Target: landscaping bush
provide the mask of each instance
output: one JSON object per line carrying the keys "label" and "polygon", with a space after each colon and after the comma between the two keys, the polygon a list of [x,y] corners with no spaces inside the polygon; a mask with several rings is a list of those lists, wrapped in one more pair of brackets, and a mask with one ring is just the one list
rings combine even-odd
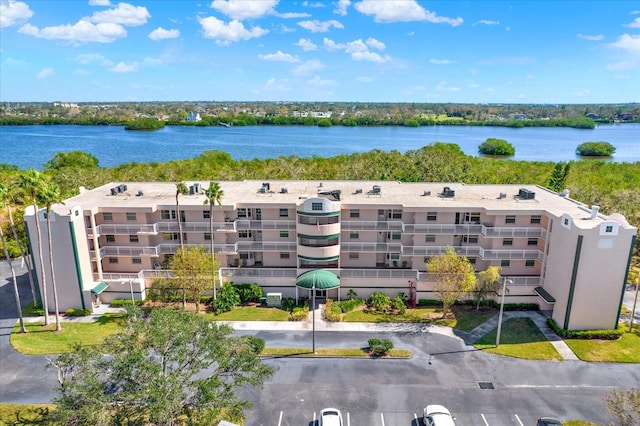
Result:
{"label": "landscaping bush", "polygon": [[[113,299],[110,303],[111,308],[112,307],[126,307],[131,306],[131,299]],[[135,304],[136,306],[140,306],[144,304],[146,302],[143,300],[135,300]]]}
{"label": "landscaping bush", "polygon": [[263,295],[263,288],[256,284],[240,284],[236,285],[233,285],[240,298],[240,303],[245,304],[253,302],[258,302]]}
{"label": "landscaping bush", "polygon": [[335,302],[331,299],[327,299],[325,306],[324,316],[327,321],[334,322],[340,322],[342,318],[342,313],[341,302]]}
{"label": "landscaping bush", "polygon": [[244,337],[248,339],[248,340],[254,351],[254,353],[259,354],[264,350],[265,346],[265,340],[254,336],[249,335]]}
{"label": "landscaping bush", "polygon": [[393,348],[393,343],[388,339],[383,339],[381,340],[376,338],[372,338],[368,340],[369,350],[372,356],[377,357],[386,356]]}
{"label": "landscaping bush", "polygon": [[404,299],[404,295],[405,294],[401,293],[391,301],[391,308],[398,311],[398,313],[402,315],[406,313],[406,305]]}
{"label": "landscaping bush", "polygon": [[339,306],[341,310],[342,313],[346,313],[350,312],[364,304],[366,302],[362,299],[349,299],[351,300],[346,300],[334,303]]}
{"label": "landscaping bush", "polygon": [[308,305],[304,307],[294,307],[292,311],[289,316],[289,320],[292,321],[306,321],[308,317],[309,309]]}
{"label": "landscaping bush", "polygon": [[548,318],[547,323],[553,330],[555,333],[564,338],[573,339],[580,339],[587,340],[592,339],[615,340],[621,337],[624,333],[623,329],[609,330],[568,330],[560,328],[552,318]]}
{"label": "landscaping bush", "polygon": [[440,300],[428,299],[419,299],[417,303],[418,306],[442,306],[442,302]]}
{"label": "landscaping bush", "polygon": [[291,313],[296,306],[296,304],[295,299],[291,297],[288,297],[284,299],[282,303],[282,308],[287,311]]}
{"label": "landscaping bush", "polygon": [[224,283],[219,290],[217,294],[218,298],[212,303],[212,306],[214,313],[219,313],[229,311],[235,306],[240,305],[240,297],[234,286],[230,283]]}
{"label": "landscaping bush", "polygon": [[488,138],[486,141],[479,145],[479,152],[486,155],[494,155],[509,156],[515,154],[515,148],[508,142],[506,140],[494,138]]}
{"label": "landscaping bush", "polygon": [[78,309],[70,308],[65,311],[65,316],[74,317],[87,316],[92,314],[92,310],[88,309]]}
{"label": "landscaping bush", "polygon": [[376,292],[371,295],[369,305],[377,311],[383,312],[387,312],[391,303],[391,299],[385,294],[380,292]]}
{"label": "landscaping bush", "polygon": [[582,156],[594,156],[607,157],[612,155],[617,149],[611,144],[607,142],[597,141],[599,142],[586,142],[579,145],[576,149],[576,154]]}
{"label": "landscaping bush", "polygon": [[35,307],[33,302],[31,302],[23,308],[22,311],[23,316],[28,316],[26,317],[35,316],[44,316],[44,309],[39,306]]}

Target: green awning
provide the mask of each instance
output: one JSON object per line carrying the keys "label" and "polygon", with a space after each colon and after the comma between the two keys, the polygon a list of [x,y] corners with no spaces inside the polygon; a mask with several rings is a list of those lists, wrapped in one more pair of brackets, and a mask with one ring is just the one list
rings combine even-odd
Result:
{"label": "green awning", "polygon": [[556,301],[556,299],[542,287],[534,287],[534,292],[538,294],[546,303],[550,304],[554,304]]}
{"label": "green awning", "polygon": [[307,289],[311,289],[315,287],[316,289],[323,290],[333,289],[340,286],[340,278],[332,272],[320,269],[321,270],[314,270],[308,271],[298,276],[296,280],[296,286]]}
{"label": "green awning", "polygon": [[108,286],[108,284],[104,282],[101,282],[95,286],[91,291],[92,294],[98,295],[102,293]]}

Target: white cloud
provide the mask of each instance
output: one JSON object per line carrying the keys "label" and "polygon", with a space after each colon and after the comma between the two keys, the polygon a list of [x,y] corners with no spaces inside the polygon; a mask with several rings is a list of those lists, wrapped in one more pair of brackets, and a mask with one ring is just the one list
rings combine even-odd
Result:
{"label": "white cloud", "polygon": [[630,23],[623,26],[630,28],[640,28],[640,17],[639,17],[637,18],[636,18]]}
{"label": "white cloud", "polygon": [[431,64],[442,65],[454,64],[455,62],[455,61],[447,59],[430,59],[429,61]]}
{"label": "white cloud", "polygon": [[307,30],[314,33],[321,32],[325,32],[329,31],[331,27],[341,29],[345,27],[338,21],[336,20],[323,21],[313,20],[311,21],[304,21],[298,22],[298,25]]}
{"label": "white cloud", "polygon": [[506,26],[505,29],[505,31],[511,31],[511,27],[510,26]]}
{"label": "white cloud", "polygon": [[23,34],[45,39],[54,40],[65,40],[77,43],[97,42],[102,43],[109,43],[119,38],[126,37],[127,33],[125,29],[119,24],[107,23],[94,24],[86,20],[81,20],[71,26],[70,24],[49,27],[39,28],[30,24],[26,24],[19,28],[18,32]]}
{"label": "white cloud", "polygon": [[498,21],[490,20],[486,20],[482,19],[484,20],[480,20],[474,23],[472,26],[483,25],[498,25],[501,23]]}
{"label": "white cloud", "polygon": [[633,55],[640,55],[640,35],[621,34],[616,42],[608,44],[609,47],[620,49],[624,50]]}
{"label": "white cloud", "polygon": [[338,84],[335,80],[327,79],[323,79],[318,76],[314,76],[312,79],[307,82],[310,86],[320,87],[335,86]]}
{"label": "white cloud", "polygon": [[604,35],[601,34],[597,35],[588,35],[580,34],[581,33],[577,34],[577,38],[590,41],[600,41],[604,39]]}
{"label": "white cloud", "polygon": [[320,2],[314,2],[304,1],[303,4],[304,7],[317,8],[323,8],[327,6],[324,3]]}
{"label": "white cloud", "polygon": [[287,79],[277,79],[273,77],[269,79],[265,82],[264,89],[267,90],[275,90],[284,92],[288,92],[290,90],[289,86],[288,81]]}
{"label": "white cloud", "polygon": [[374,49],[380,50],[384,50],[387,46],[382,42],[371,37],[368,37],[366,41],[367,46],[368,46]]}
{"label": "white cloud", "polygon": [[269,31],[260,27],[254,27],[250,29],[246,29],[242,23],[237,20],[231,20],[228,24],[214,17],[198,18],[203,29],[205,38],[215,39],[217,44],[222,45],[228,45],[232,42],[254,38],[258,38],[268,33]]}
{"label": "white cloud", "polygon": [[0,2],[0,29],[21,23],[34,15],[27,4],[19,1],[9,0],[8,2],[4,1]]}
{"label": "white cloud", "polygon": [[330,39],[324,37],[323,42],[324,46],[327,51],[334,51],[342,49],[344,49],[345,45],[339,44]]}
{"label": "white cloud", "polygon": [[366,51],[360,51],[351,53],[351,58],[356,61],[366,61],[378,63],[383,63],[388,61],[391,59],[387,56],[382,56],[376,52]]}
{"label": "white cloud", "polygon": [[116,8],[103,11],[96,12],[91,16],[90,21],[97,23],[106,23],[119,24],[127,26],[139,26],[145,24],[151,16],[146,7],[140,6],[134,6],[127,3],[119,3]]}
{"label": "white cloud", "polygon": [[385,46],[384,43],[370,37],[365,43],[360,39],[345,43],[337,43],[330,39],[324,37],[324,46],[327,51],[333,51],[342,50],[351,55],[351,58],[356,61],[367,61],[379,63],[383,63],[392,60],[388,55],[383,56],[375,52],[370,52],[369,47],[380,50],[384,50]]}
{"label": "white cloud", "polygon": [[295,68],[293,71],[293,75],[298,76],[305,76],[310,75],[318,71],[322,70],[325,66],[321,61],[313,59],[315,60],[309,60]]}
{"label": "white cloud", "polygon": [[457,87],[449,87],[447,82],[445,81],[441,81],[436,85],[435,89],[439,91],[457,92],[457,91],[461,90]]}
{"label": "white cloud", "polygon": [[102,55],[98,54],[86,53],[88,54],[80,54],[74,57],[73,61],[83,65],[87,65],[96,63],[103,66],[109,66],[113,65],[113,62]]}
{"label": "white cloud", "polygon": [[466,87],[471,88],[478,88],[480,87],[479,84],[475,83],[476,82],[472,82],[466,85],[468,86]]}
{"label": "white cloud", "polygon": [[367,15],[373,15],[375,22],[384,23],[401,22],[424,21],[434,23],[443,23],[455,26],[461,25],[463,21],[462,17],[454,18],[442,17],[433,12],[428,11],[418,4],[416,0],[363,0],[355,4],[355,8],[361,13]]}
{"label": "white cloud", "polygon": [[211,7],[228,16],[235,20],[254,19],[259,18],[267,14],[274,14],[275,12],[274,7],[278,4],[279,0],[262,0],[258,1],[248,0],[215,0],[211,3]]}
{"label": "white cloud", "polygon": [[109,71],[119,73],[137,72],[139,67],[137,62],[120,62],[113,67],[109,69]]}
{"label": "white cloud", "polygon": [[92,6],[110,6],[111,4],[109,0],[89,0],[89,5]]}
{"label": "white cloud", "polygon": [[266,55],[259,54],[258,57],[259,59],[268,61],[291,62],[300,62],[299,58],[293,55],[285,53],[279,50],[275,53],[265,54]]}
{"label": "white cloud", "polygon": [[299,47],[303,49],[305,51],[310,51],[317,50],[318,46],[309,39],[300,38],[294,45]]}
{"label": "white cloud", "polygon": [[153,40],[160,40],[178,38],[180,34],[179,30],[175,29],[168,30],[161,27],[158,27],[149,34],[148,37]]}
{"label": "white cloud", "polygon": [[307,13],[306,13],[286,12],[288,13],[277,13],[276,16],[280,18],[286,19],[303,18],[307,18],[312,16],[311,14]]}
{"label": "white cloud", "polygon": [[366,83],[370,83],[375,81],[372,77],[366,76],[361,76],[356,78],[356,80],[359,82]]}
{"label": "white cloud", "polygon": [[37,79],[44,79],[52,75],[53,75],[54,71],[52,68],[46,67],[45,67],[38,72],[36,76]]}
{"label": "white cloud", "polygon": [[333,11],[333,13],[338,14],[342,16],[346,16],[347,14],[347,10],[351,3],[351,1],[349,0],[338,0],[336,7]]}

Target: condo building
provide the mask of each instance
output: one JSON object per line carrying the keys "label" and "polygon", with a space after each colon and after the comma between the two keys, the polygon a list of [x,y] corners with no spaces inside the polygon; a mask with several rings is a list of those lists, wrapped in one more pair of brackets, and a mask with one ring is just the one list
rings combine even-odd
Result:
{"label": "condo building", "polygon": [[[25,218],[38,277],[47,276],[48,289],[55,272],[61,312],[69,308],[89,308],[116,298],[144,298],[155,276],[166,272],[166,262],[180,246],[178,219],[182,230],[184,244],[201,246],[209,251],[212,238],[219,267],[217,283],[258,283],[266,293],[278,293],[285,297],[310,297],[311,290],[299,284],[302,275],[313,270],[334,276],[339,284],[329,289],[314,287],[316,298],[344,299],[354,292],[363,299],[377,291],[394,297],[402,291],[412,303],[420,299],[437,299],[425,262],[452,247],[458,255],[467,257],[477,272],[499,265],[506,289],[505,303],[533,303],[549,313],[560,327],[571,330],[616,328],[636,231],[620,214],[602,215],[596,206],[586,206],[570,198],[566,192],[559,194],[535,185],[469,185],[457,183],[411,183],[383,181],[218,181],[223,193],[221,204],[213,207],[213,233],[210,228],[210,205],[204,193],[210,182],[187,182],[189,195],[179,195],[179,210],[176,206],[176,184],[155,182],[114,182],[91,190],[81,189],[80,194],[53,206],[50,214],[54,271],[50,270],[45,210],[26,209]],[[35,213],[39,215],[43,243],[44,271],[40,266]],[[52,291],[48,291],[49,307],[53,306]]]}

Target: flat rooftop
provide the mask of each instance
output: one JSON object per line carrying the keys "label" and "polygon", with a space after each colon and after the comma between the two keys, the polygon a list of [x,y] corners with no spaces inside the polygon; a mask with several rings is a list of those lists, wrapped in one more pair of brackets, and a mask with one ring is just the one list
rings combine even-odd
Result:
{"label": "flat rooftop", "polygon": [[[470,185],[458,183],[422,183],[387,181],[320,181],[246,180],[242,181],[218,181],[223,193],[222,206],[230,208],[241,207],[250,207],[268,204],[300,204],[306,199],[325,193],[332,200],[331,192],[340,190],[340,202],[347,208],[365,208],[373,206],[384,206],[388,208],[401,208],[406,210],[432,208],[453,208],[468,212],[474,211],[491,213],[493,211],[536,214],[547,212],[557,217],[567,214],[574,218],[577,226],[584,222],[585,228],[590,228],[606,219],[602,214],[595,220],[581,221],[590,217],[590,207],[536,185]],[[84,190],[80,194],[65,201],[65,205],[55,205],[54,210],[60,214],[68,214],[70,207],[79,206],[84,210],[107,209],[113,211],[125,211],[129,208],[143,209],[170,208],[175,205],[176,185],[171,182],[113,182],[91,190]],[[180,195],[180,206],[204,206],[206,198],[203,192],[209,185],[209,181],[185,181],[187,187],[200,183],[201,192],[191,195]],[[127,189],[112,196],[112,189],[125,184]],[[522,197],[521,189],[534,194],[532,198]],[[445,186],[452,192],[446,196]]]}

